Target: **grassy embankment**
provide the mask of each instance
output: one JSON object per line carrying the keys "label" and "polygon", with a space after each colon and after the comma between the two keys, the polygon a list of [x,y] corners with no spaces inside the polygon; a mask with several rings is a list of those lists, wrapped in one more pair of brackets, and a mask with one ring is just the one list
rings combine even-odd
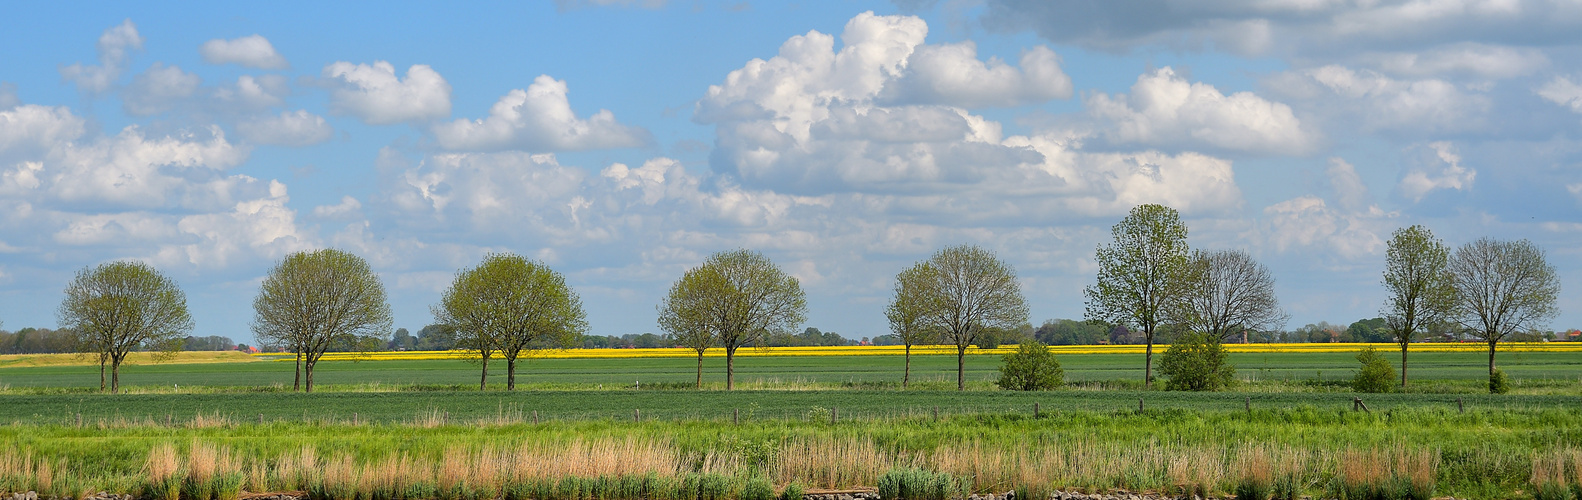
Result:
{"label": "grassy embankment", "polygon": [[1342,490],[1389,489],[1391,499],[1432,492],[1466,498],[1522,497],[1533,474],[1557,463],[1566,468],[1560,479],[1572,485],[1582,414],[1578,409],[1519,407],[1479,408],[1462,413],[1450,408],[1406,407],[1368,412],[1301,406],[1289,409],[1219,410],[1067,410],[1015,415],[898,416],[829,423],[827,413],[811,407],[802,418],[767,419],[753,411],[735,425],[727,419],[630,422],[613,419],[532,423],[527,415],[509,408],[484,418],[431,417],[384,423],[337,421],[259,423],[222,416],[179,421],[173,427],[147,422],[114,421],[76,425],[13,424],[0,429],[9,451],[0,453],[0,490],[36,489],[61,495],[90,490],[148,491],[200,480],[205,491],[304,490],[335,498],[426,498],[636,499],[760,498],[763,488],[842,488],[883,484],[886,473],[917,468],[956,494],[1017,489],[1038,495],[1054,488],[1198,491],[1222,495],[1251,484],[1282,485],[1300,494],[1332,495]]}

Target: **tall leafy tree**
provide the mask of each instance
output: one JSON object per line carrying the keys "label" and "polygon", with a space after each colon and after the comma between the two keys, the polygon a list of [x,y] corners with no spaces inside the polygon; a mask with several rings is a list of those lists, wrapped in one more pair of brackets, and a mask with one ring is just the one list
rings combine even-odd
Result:
{"label": "tall leafy tree", "polygon": [[722,274],[710,272],[689,272],[674,284],[659,306],[659,324],[662,330],[670,335],[674,344],[694,350],[697,356],[697,366],[695,387],[700,390],[704,356],[707,350],[718,345],[718,335],[709,319],[719,291],[727,287],[721,282]]}
{"label": "tall leafy tree", "polygon": [[797,279],[787,274],[761,253],[744,249],[713,254],[701,265],[687,271],[660,306],[661,317],[679,317],[713,333],[715,339],[726,351],[727,373],[727,391],[734,388],[734,354],[740,347],[761,342],[773,335],[788,335],[805,321],[807,309],[805,296]]}
{"label": "tall leafy tree", "polygon": [[76,334],[79,345],[85,350],[97,354],[101,364],[101,390],[104,390],[103,367],[107,361],[112,369],[108,386],[111,393],[118,393],[119,367],[130,352],[140,349],[158,350],[173,353],[179,350],[194,325],[187,308],[185,295],[176,283],[147,264],[133,261],[118,261],[80,270],[65,290],[65,296],[57,313],[60,325]]}
{"label": "tall leafy tree", "polygon": [[1164,325],[1183,322],[1191,317],[1183,299],[1192,289],[1192,264],[1186,239],[1188,230],[1176,210],[1161,205],[1145,204],[1133,208],[1125,218],[1112,228],[1113,243],[1097,248],[1095,259],[1099,267],[1096,283],[1084,289],[1087,320],[1134,326],[1143,331],[1145,342],[1145,386],[1151,386],[1153,345],[1156,332]]}
{"label": "tall leafy tree", "polygon": [[1190,319],[1192,326],[1222,342],[1246,330],[1272,330],[1282,328],[1288,316],[1280,307],[1274,289],[1275,280],[1269,270],[1243,250],[1200,251],[1193,251],[1191,262],[1192,280],[1184,301],[1190,309]]}
{"label": "tall leafy tree", "polygon": [[382,283],[363,258],[334,248],[291,253],[268,272],[254,301],[255,315],[251,329],[262,343],[286,347],[297,354],[297,375],[294,390],[312,391],[314,367],[324,353],[333,350],[358,350],[381,341],[391,328],[392,318]]}
{"label": "tall leafy tree", "polygon": [[1388,244],[1386,266],[1383,279],[1388,295],[1387,302],[1381,312],[1391,333],[1401,348],[1401,386],[1405,387],[1408,382],[1407,366],[1409,345],[1431,325],[1439,324],[1449,317],[1455,307],[1456,291],[1448,269],[1449,248],[1432,235],[1431,231],[1420,225],[1414,225],[1394,232]]}
{"label": "tall leafy tree", "polygon": [[565,282],[564,276],[542,264],[511,253],[488,254],[478,266],[460,271],[433,310],[436,321],[452,326],[461,336],[461,343],[479,347],[485,354],[479,390],[486,388],[487,354],[497,351],[507,364],[507,390],[514,390],[516,363],[524,353],[547,348],[568,348],[577,345],[588,326],[578,295]]}
{"label": "tall leafy tree", "polygon": [[975,344],[982,333],[993,328],[1011,329],[1020,327],[1028,321],[1028,310],[1013,268],[998,259],[995,253],[977,246],[963,245],[941,249],[918,267],[913,268],[919,275],[912,277],[920,281],[925,324],[935,330],[942,339],[956,346],[958,356],[958,390],[964,390],[964,356],[967,348]]}
{"label": "tall leafy tree", "polygon": [[939,337],[938,328],[929,323],[930,313],[937,306],[931,302],[934,295],[929,291],[933,283],[934,269],[926,262],[921,262],[903,271],[897,275],[892,299],[884,312],[892,330],[904,346],[904,366],[902,387],[907,388],[909,384],[910,360],[910,351],[913,345],[935,343]]}
{"label": "tall leafy tree", "polygon": [[1528,240],[1500,241],[1485,237],[1459,247],[1447,264],[1456,291],[1455,316],[1458,322],[1489,345],[1489,375],[1494,376],[1496,344],[1513,332],[1536,326],[1558,314],[1556,302],[1561,287],[1555,268],[1547,263],[1544,251]]}

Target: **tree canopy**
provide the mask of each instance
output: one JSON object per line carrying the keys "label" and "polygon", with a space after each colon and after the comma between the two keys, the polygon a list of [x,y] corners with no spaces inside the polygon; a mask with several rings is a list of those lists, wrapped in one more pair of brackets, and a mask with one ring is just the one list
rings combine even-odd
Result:
{"label": "tree canopy", "polygon": [[1558,314],[1556,303],[1561,287],[1555,268],[1547,263],[1543,250],[1527,240],[1500,241],[1489,238],[1481,238],[1458,248],[1448,262],[1448,269],[1455,290],[1454,319],[1489,345],[1489,374],[1495,376],[1495,355],[1497,343],[1512,333],[1536,326]]}
{"label": "tree canopy", "polygon": [[1428,326],[1441,323],[1448,318],[1455,306],[1456,292],[1447,268],[1449,251],[1426,227],[1415,225],[1394,232],[1388,246],[1383,281],[1388,294],[1387,301],[1381,313],[1401,350],[1401,386],[1406,387],[1408,380],[1407,371],[1408,347]]}
{"label": "tree canopy", "polygon": [[312,391],[314,366],[326,351],[340,349],[364,349],[373,344],[380,343],[391,328],[392,316],[381,281],[362,257],[336,249],[313,250],[291,253],[268,272],[254,301],[255,316],[252,327],[256,337],[265,344],[283,347],[297,354],[297,374],[294,390]]}
{"label": "tree canopy", "polygon": [[60,327],[75,333],[77,345],[84,351],[98,354],[101,366],[101,391],[103,387],[103,368],[106,362],[112,367],[108,390],[118,393],[119,367],[129,353],[140,348],[170,352],[179,351],[194,325],[187,308],[185,295],[176,283],[146,263],[131,261],[116,261],[80,270],[64,291],[64,298],[57,314]]}
{"label": "tree canopy", "polygon": [[1274,291],[1275,280],[1267,267],[1253,259],[1247,252],[1240,250],[1200,251],[1194,251],[1191,261],[1191,282],[1184,299],[1189,309],[1191,326],[1216,338],[1222,342],[1245,331],[1273,330],[1282,328],[1288,316],[1280,307]]}
{"label": "tree canopy", "polygon": [[1145,386],[1151,385],[1154,336],[1162,325],[1186,321],[1190,314],[1183,299],[1192,287],[1192,268],[1189,250],[1186,240],[1188,230],[1176,210],[1161,205],[1145,204],[1133,208],[1127,216],[1112,228],[1113,241],[1096,249],[1095,260],[1099,267],[1096,283],[1084,289],[1087,320],[1115,324],[1135,326],[1142,331],[1147,345],[1145,352]]}
{"label": "tree canopy", "polygon": [[523,353],[541,349],[575,347],[588,327],[579,296],[566,283],[564,277],[541,263],[510,253],[487,254],[478,266],[460,271],[432,312],[438,322],[451,326],[458,335],[458,343],[479,348],[483,352],[480,390],[486,387],[489,353],[498,352],[507,362],[507,390],[514,390],[516,362]]}
{"label": "tree canopy", "polygon": [[965,350],[977,342],[979,335],[988,329],[997,328],[1008,329],[1019,328],[1027,323],[1028,310],[1014,271],[991,251],[973,245],[961,245],[941,249],[914,269],[918,275],[906,278],[917,280],[920,297],[915,301],[922,305],[923,325],[937,332],[941,340],[956,346],[958,356],[958,390],[965,390],[964,368]]}
{"label": "tree canopy", "polygon": [[761,342],[772,335],[788,335],[805,322],[807,310],[806,299],[797,279],[787,274],[761,253],[743,249],[713,254],[700,265],[687,271],[673,286],[659,307],[661,327],[670,333],[707,331],[726,352],[727,368],[727,391],[734,388],[734,355],[740,347]]}

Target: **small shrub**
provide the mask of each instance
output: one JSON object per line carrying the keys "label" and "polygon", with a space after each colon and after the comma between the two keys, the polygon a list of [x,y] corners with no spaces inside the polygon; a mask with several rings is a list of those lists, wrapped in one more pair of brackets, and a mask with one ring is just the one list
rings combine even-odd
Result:
{"label": "small shrub", "polygon": [[1352,382],[1352,389],[1357,392],[1372,393],[1389,392],[1395,387],[1394,383],[1396,376],[1392,366],[1374,347],[1366,347],[1357,354],[1356,358],[1361,365]]}
{"label": "small shrub", "polygon": [[1253,478],[1243,478],[1237,485],[1235,489],[1235,495],[1237,500],[1267,500],[1270,496],[1270,485],[1263,481]]}
{"label": "small shrub", "polygon": [[1217,338],[1201,332],[1191,332],[1179,338],[1166,350],[1161,359],[1159,372],[1167,377],[1166,390],[1205,391],[1215,391],[1225,388],[1233,382],[1235,369],[1228,361],[1228,354]]}
{"label": "small shrub", "polygon": [[1271,495],[1273,500],[1298,500],[1301,496],[1301,491],[1298,482],[1298,480],[1294,474],[1283,474],[1273,482],[1271,488]]}
{"label": "small shrub", "polygon": [[742,486],[740,494],[737,497],[738,500],[775,500],[775,495],[774,488],[768,479],[761,476],[756,476],[747,480]]}
{"label": "small shrub", "polygon": [[946,473],[937,473],[920,469],[911,468],[907,469],[891,469],[877,480],[878,494],[882,500],[945,500],[955,497],[964,490],[954,477]]}
{"label": "small shrub", "polygon": [[805,493],[805,488],[799,482],[792,482],[786,486],[779,496],[780,500],[802,500],[803,496]]}
{"label": "small shrub", "polygon": [[1496,369],[1490,374],[1488,387],[1491,394],[1504,394],[1508,393],[1510,388],[1506,374],[1502,370]]}
{"label": "small shrub", "polygon": [[1057,389],[1064,384],[1063,370],[1059,362],[1047,346],[1035,340],[1028,340],[1020,344],[1017,352],[1004,355],[1000,369],[1000,377],[995,384],[1003,389],[1026,391]]}

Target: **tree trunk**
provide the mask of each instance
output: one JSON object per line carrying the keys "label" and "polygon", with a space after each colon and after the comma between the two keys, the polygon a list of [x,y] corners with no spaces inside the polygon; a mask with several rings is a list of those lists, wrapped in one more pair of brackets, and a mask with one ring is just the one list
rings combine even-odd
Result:
{"label": "tree trunk", "polygon": [[964,354],[967,346],[958,345],[958,391],[964,391]]}
{"label": "tree trunk", "polygon": [[297,392],[301,390],[302,372],[302,353],[300,351],[296,353],[296,360],[295,375],[293,387],[293,392]]}
{"label": "tree trunk", "polygon": [[[1491,379],[1494,375],[1496,367],[1495,364],[1495,357],[1497,340],[1489,340],[1489,375]],[[1493,339],[1492,334],[1489,338]]]}
{"label": "tree trunk", "polygon": [[903,378],[903,389],[907,389],[909,381],[910,352],[911,344],[905,344],[905,364]]}
{"label": "tree trunk", "polygon": [[118,382],[120,359],[116,358],[112,358],[112,372],[110,385],[112,394],[118,394]]}
{"label": "tree trunk", "polygon": [[483,356],[481,359],[482,366],[480,382],[480,391],[486,390],[488,356]]}
{"label": "tree trunk", "polygon": [[733,366],[733,359],[735,348],[727,347],[726,351],[727,357],[727,391],[733,390],[734,371]]}
{"label": "tree trunk", "polygon": [[514,372],[516,359],[513,357],[507,357],[508,376],[507,379],[508,391],[514,391]]}
{"label": "tree trunk", "polygon": [[1407,387],[1408,380],[1407,375],[1407,367],[1408,347],[1409,343],[1403,342],[1401,345],[1401,355],[1402,359],[1401,368],[1401,387],[1403,388]]}
{"label": "tree trunk", "polygon": [[699,350],[698,353],[697,364],[697,368],[696,389],[701,390],[701,378],[703,367],[703,361],[704,351]]}
{"label": "tree trunk", "polygon": [[311,358],[305,362],[304,378],[304,393],[311,393],[313,389],[313,369],[317,361]]}
{"label": "tree trunk", "polygon": [[100,388],[101,392],[105,392],[106,388],[106,369],[107,357],[101,354],[99,366],[100,366],[101,384]]}
{"label": "tree trunk", "polygon": [[1152,340],[1152,334],[1148,335],[1147,344],[1145,350],[1145,390],[1150,389],[1152,380],[1151,373]]}

